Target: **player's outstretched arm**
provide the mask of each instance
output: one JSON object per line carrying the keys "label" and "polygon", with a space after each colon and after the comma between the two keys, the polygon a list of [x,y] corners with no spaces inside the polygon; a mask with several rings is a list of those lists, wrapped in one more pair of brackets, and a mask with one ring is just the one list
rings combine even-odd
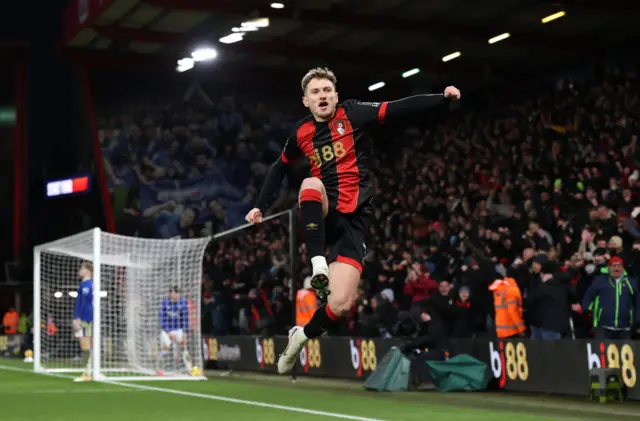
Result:
{"label": "player's outstretched arm", "polygon": [[388,121],[392,122],[398,118],[402,118],[408,115],[418,115],[432,107],[444,104],[446,100],[459,100],[461,96],[460,91],[453,86],[449,86],[440,94],[424,94],[412,96],[392,101],[382,102],[363,102],[351,100],[347,101],[346,105],[350,114],[357,120],[366,124],[377,121],[378,123],[382,124]]}
{"label": "player's outstretched arm", "polygon": [[391,120],[391,121],[397,117],[402,117],[408,114],[420,113],[421,111],[443,104],[447,100],[459,100],[461,96],[460,91],[456,88],[452,86],[448,86],[442,94],[427,94],[417,95],[393,101],[386,103],[386,108],[383,115],[384,120]]}

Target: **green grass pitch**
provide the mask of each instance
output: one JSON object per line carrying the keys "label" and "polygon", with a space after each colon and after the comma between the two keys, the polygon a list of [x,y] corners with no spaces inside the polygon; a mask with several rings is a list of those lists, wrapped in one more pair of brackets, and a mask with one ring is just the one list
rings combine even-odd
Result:
{"label": "green grass pitch", "polygon": [[364,391],[359,383],[320,379],[300,379],[293,385],[285,376],[270,376],[254,374],[234,374],[224,377],[215,372],[209,373],[209,381],[177,382],[171,381],[128,383],[73,383],[70,378],[39,375],[29,372],[32,366],[16,360],[0,360],[0,420],[5,421],[167,421],[194,420],[267,421],[347,420],[362,421],[484,421],[605,420],[625,420],[640,419],[640,405],[633,403],[602,405],[581,400],[573,400],[545,397],[531,397],[494,393],[462,393],[442,394],[435,392],[397,393],[377,393]]}

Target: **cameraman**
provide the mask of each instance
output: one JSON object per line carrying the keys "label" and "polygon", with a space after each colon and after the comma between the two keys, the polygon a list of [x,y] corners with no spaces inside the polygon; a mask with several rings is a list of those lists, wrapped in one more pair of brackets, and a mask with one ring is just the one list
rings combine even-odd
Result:
{"label": "cameraman", "polygon": [[400,347],[400,350],[411,358],[411,366],[410,371],[413,378],[413,383],[417,385],[430,382],[430,377],[426,361],[442,361],[446,359],[448,355],[449,344],[444,327],[440,319],[435,312],[428,308],[424,308],[420,315],[420,321],[418,327],[418,337]]}
{"label": "cameraman", "polygon": [[418,333],[417,338],[406,343],[400,348],[403,353],[408,354],[418,354],[424,360],[445,360],[448,352],[449,344],[444,326],[438,315],[430,308],[426,308],[421,311],[418,327]]}

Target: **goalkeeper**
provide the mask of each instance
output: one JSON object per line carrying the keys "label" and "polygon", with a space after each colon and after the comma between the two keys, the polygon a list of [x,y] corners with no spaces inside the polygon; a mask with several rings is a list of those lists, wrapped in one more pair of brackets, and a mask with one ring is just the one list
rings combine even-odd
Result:
{"label": "goalkeeper", "polygon": [[160,322],[162,330],[160,337],[161,351],[161,358],[167,355],[171,346],[174,345],[182,350],[182,359],[188,371],[191,372],[192,368],[191,359],[187,349],[187,337],[189,318],[188,301],[180,296],[178,287],[172,287],[169,292],[169,296],[162,300],[160,312]]}
{"label": "goalkeeper", "polygon": [[87,261],[81,264],[78,272],[81,282],[78,288],[74,312],[73,329],[76,337],[79,341],[82,354],[84,368],[84,372],[82,376],[73,380],[77,382],[84,382],[92,380],[90,373],[91,358],[92,338],[93,306],[93,265]]}

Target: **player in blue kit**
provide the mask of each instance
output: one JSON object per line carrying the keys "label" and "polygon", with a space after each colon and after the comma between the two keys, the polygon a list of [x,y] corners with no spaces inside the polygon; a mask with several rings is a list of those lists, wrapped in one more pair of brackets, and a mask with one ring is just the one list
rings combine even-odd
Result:
{"label": "player in blue kit", "polygon": [[189,324],[189,316],[188,301],[184,298],[180,296],[178,287],[172,287],[169,292],[169,296],[162,300],[160,312],[160,323],[162,330],[160,337],[161,351],[161,358],[167,354],[173,344],[178,350],[182,350],[182,359],[189,373],[192,369],[191,359],[187,349],[187,336]]}
{"label": "player in blue kit", "polygon": [[76,382],[84,382],[93,380],[90,373],[92,341],[93,307],[93,266],[90,262],[85,262],[80,265],[78,275],[82,281],[78,287],[74,313],[73,328],[75,336],[79,341],[81,349],[84,368],[84,372],[82,376],[75,379]]}

